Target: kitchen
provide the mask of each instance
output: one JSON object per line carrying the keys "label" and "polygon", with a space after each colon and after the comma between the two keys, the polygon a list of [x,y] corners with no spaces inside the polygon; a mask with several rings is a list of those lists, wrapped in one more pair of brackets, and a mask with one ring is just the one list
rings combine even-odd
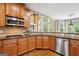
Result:
{"label": "kitchen", "polygon": [[[77,22],[79,22],[78,17],[74,17],[74,18],[72,17],[76,14],[74,13],[72,13],[68,14],[68,19],[64,19],[60,20],[53,17],[51,17],[45,14],[47,11],[44,10],[44,8],[45,7],[46,8],[52,8],[48,6],[51,6],[49,5],[53,6],[53,4],[34,4],[28,3],[30,4],[26,3],[0,3],[0,55],[3,56],[1,55],[8,56],[46,56],[45,54],[47,54],[47,56],[75,56],[79,56],[79,32],[78,34],[79,30],[79,26],[78,28],[79,23]],[[61,4],[59,4],[57,5],[55,6],[61,6],[63,5]],[[71,6],[69,5],[70,7],[75,4],[71,4]],[[68,3],[67,6],[63,4],[66,7],[68,7]],[[39,9],[40,8],[42,8],[43,8],[43,9],[40,9],[40,12]],[[41,52],[40,52],[38,51],[43,51]],[[47,13],[48,14],[51,12]],[[33,52],[32,54],[30,53]],[[43,52],[44,52],[45,53],[41,53]],[[60,7],[62,8],[64,7]],[[50,11],[52,11],[51,9]],[[50,50],[50,54],[49,52]],[[75,9],[75,6],[74,7]],[[43,12],[44,11],[46,12]],[[44,13],[41,13],[42,12]]]}

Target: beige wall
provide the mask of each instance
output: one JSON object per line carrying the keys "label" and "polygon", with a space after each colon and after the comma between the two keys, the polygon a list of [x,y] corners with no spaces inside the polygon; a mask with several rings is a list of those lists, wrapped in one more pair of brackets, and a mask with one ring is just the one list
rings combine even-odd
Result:
{"label": "beige wall", "polygon": [[19,34],[23,32],[24,29],[25,31],[25,28],[21,27],[0,27],[0,31],[3,31],[1,32],[3,33],[0,32],[0,34],[15,34]]}

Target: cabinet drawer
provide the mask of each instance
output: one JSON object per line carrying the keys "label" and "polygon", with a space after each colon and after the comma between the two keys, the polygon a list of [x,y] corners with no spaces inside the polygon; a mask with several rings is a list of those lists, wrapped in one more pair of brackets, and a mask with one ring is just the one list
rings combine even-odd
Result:
{"label": "cabinet drawer", "polygon": [[79,46],[79,41],[77,40],[70,40],[70,44],[74,46]]}
{"label": "cabinet drawer", "polygon": [[28,39],[26,38],[19,38],[18,42],[19,41],[24,41]]}
{"label": "cabinet drawer", "polygon": [[7,40],[4,40],[4,46],[11,45],[9,44],[16,43],[17,45],[17,39],[11,39]]}

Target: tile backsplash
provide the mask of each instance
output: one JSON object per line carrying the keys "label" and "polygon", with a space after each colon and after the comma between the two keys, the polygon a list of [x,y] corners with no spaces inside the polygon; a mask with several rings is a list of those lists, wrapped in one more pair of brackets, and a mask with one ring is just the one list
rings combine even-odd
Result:
{"label": "tile backsplash", "polygon": [[25,30],[27,29],[23,27],[0,27],[0,34],[16,34],[23,33],[24,29]]}

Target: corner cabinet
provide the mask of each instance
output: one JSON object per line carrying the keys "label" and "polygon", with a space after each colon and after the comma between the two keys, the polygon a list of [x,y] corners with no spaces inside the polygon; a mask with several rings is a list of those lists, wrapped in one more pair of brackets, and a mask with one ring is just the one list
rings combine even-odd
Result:
{"label": "corner cabinet", "polygon": [[79,56],[79,40],[75,39],[70,39],[69,52],[70,56]]}
{"label": "corner cabinet", "polygon": [[4,3],[0,3],[0,26],[5,26],[5,4]]}
{"label": "corner cabinet", "polygon": [[4,40],[3,43],[3,52],[10,56],[16,56],[17,54],[17,39],[7,39],[9,40]]}

